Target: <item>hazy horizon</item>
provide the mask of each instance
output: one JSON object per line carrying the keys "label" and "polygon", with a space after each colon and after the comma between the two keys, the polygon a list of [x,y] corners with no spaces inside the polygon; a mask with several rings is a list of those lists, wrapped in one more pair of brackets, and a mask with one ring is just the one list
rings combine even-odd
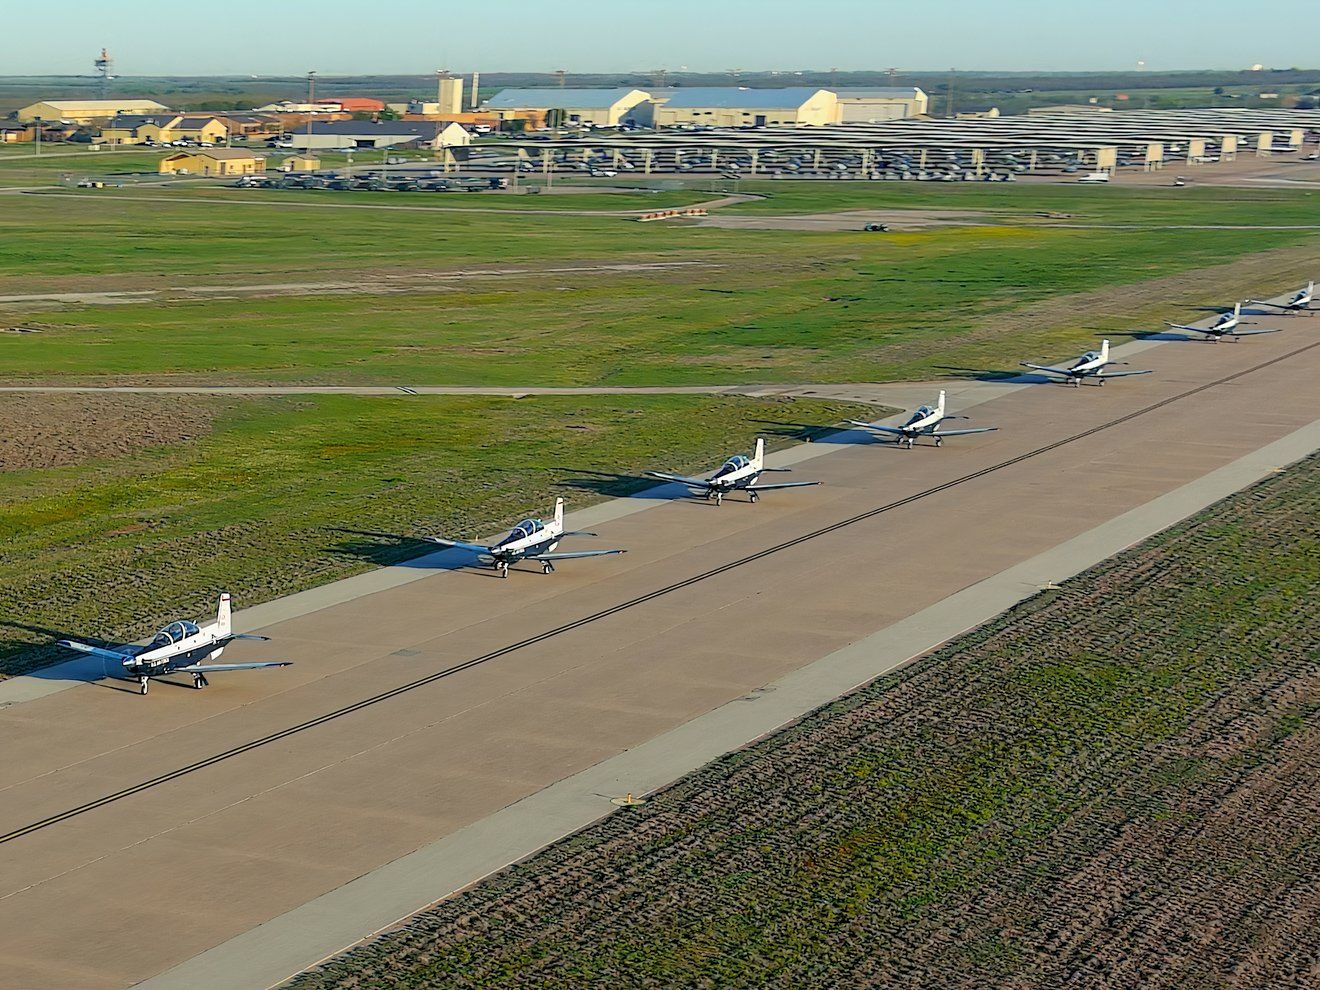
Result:
{"label": "hazy horizon", "polygon": [[443,18],[427,0],[395,0],[384,17],[363,21],[361,5],[341,0],[290,0],[274,9],[266,0],[232,0],[222,9],[188,9],[164,0],[135,0],[112,7],[86,0],[69,0],[61,7],[58,43],[44,44],[50,11],[30,5],[9,14],[7,27],[25,43],[9,47],[2,67],[4,76],[90,76],[92,60],[102,47],[109,48],[118,76],[243,76],[290,78],[314,69],[324,76],[427,75],[442,67],[455,71],[642,73],[662,66],[672,72],[873,71],[945,72],[961,64],[966,72],[1117,72],[1144,68],[1150,72],[1242,70],[1259,63],[1276,69],[1304,65],[1315,49],[1305,28],[1313,11],[1311,2],[1279,0],[1251,31],[1228,29],[1243,17],[1238,0],[1112,0],[1102,8],[1059,5],[1051,0],[1006,0],[996,5],[969,5],[963,0],[928,0],[922,5],[879,0],[674,0],[658,6],[562,0],[551,8],[528,0],[511,0],[478,8],[451,7]]}

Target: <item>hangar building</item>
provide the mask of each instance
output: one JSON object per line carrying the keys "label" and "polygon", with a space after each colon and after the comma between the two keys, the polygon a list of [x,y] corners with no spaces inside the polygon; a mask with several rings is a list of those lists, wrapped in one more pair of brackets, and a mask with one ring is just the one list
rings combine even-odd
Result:
{"label": "hangar building", "polygon": [[877,88],[852,88],[834,90],[838,101],[839,115],[837,123],[871,123],[926,115],[928,111],[928,97],[924,91],[916,87],[881,87]]}
{"label": "hangar building", "polygon": [[798,126],[831,124],[837,121],[837,98],[832,91],[807,87],[768,89],[754,89],[742,87],[695,87],[674,89],[667,99],[657,99],[653,111],[655,126],[660,127],[683,125],[725,127],[747,125],[764,126],[785,125]]}
{"label": "hangar building", "polygon": [[589,124],[597,126],[617,126],[632,110],[650,99],[650,95],[642,90],[623,88],[608,89],[532,88],[503,90],[485,103],[485,109],[499,113],[513,115],[520,111],[562,111],[564,124]]}
{"label": "hangar building", "polygon": [[460,124],[440,121],[348,121],[311,122],[307,128],[289,132],[288,139],[294,148],[301,151],[311,151],[342,148],[373,149],[413,144],[433,150],[470,145],[471,135]]}
{"label": "hangar building", "polygon": [[68,121],[80,124],[86,124],[99,120],[109,119],[121,114],[147,114],[168,112],[168,108],[158,102],[150,100],[54,100],[35,103],[21,108],[15,113],[19,122],[42,121]]}

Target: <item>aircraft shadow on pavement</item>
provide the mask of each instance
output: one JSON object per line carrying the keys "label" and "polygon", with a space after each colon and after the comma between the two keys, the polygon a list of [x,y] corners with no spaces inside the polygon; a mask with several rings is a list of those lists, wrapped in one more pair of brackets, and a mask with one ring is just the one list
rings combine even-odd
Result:
{"label": "aircraft shadow on pavement", "polygon": [[754,420],[757,425],[769,428],[762,431],[765,435],[782,438],[798,442],[845,445],[868,444],[873,438],[873,434],[859,428],[829,425],[799,423],[786,421]]}
{"label": "aircraft shadow on pavement", "polygon": [[460,550],[443,548],[426,540],[401,534],[340,528],[335,528],[331,531],[359,538],[347,540],[332,548],[330,552],[368,561],[378,566],[395,566],[442,570],[461,570],[473,562],[472,555]]}
{"label": "aircraft shadow on pavement", "polygon": [[1013,384],[1034,384],[1053,383],[1058,380],[1042,373],[1001,369],[993,369],[947,366],[935,366],[936,370],[942,371],[952,378],[1008,385]]}
{"label": "aircraft shadow on pavement", "polygon": [[1110,337],[1127,337],[1138,340],[1159,341],[1195,341],[1202,340],[1202,337],[1172,330],[1138,331],[1114,331],[1110,333]]}
{"label": "aircraft shadow on pavement", "polygon": [[[92,675],[100,676],[104,672],[104,661],[57,647],[54,642],[60,639],[73,639],[107,649],[121,645],[82,633],[55,629],[31,623],[0,619],[0,628],[38,634],[44,641],[34,642],[30,637],[0,636],[0,670],[3,675],[22,675],[34,678],[53,680],[80,680]],[[72,673],[65,661],[72,661],[78,664],[78,672]],[[39,665],[27,670],[32,663]]]}
{"label": "aircraft shadow on pavement", "polygon": [[565,472],[574,476],[561,479],[556,483],[564,487],[597,495],[615,498],[633,497],[662,499],[669,497],[661,492],[668,486],[656,479],[644,476],[563,466],[558,466],[551,469],[557,472]]}

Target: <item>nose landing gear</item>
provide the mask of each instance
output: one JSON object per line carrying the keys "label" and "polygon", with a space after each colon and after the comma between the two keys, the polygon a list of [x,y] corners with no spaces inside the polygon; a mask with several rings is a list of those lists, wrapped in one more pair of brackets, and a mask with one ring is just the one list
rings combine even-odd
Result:
{"label": "nose landing gear", "polygon": [[140,695],[146,695],[148,692],[150,681],[150,677],[145,675],[139,677],[140,685]]}

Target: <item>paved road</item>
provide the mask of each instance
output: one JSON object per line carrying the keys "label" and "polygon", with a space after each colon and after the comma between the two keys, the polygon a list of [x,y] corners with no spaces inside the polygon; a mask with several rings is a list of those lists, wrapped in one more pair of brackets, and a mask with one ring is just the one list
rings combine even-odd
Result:
{"label": "paved road", "polygon": [[[976,407],[976,422],[1001,426],[1002,432],[908,452],[848,434],[786,454],[799,476],[827,484],[718,508],[663,492],[594,507],[601,543],[630,548],[624,557],[567,563],[553,576],[519,570],[504,582],[444,554],[370,576],[358,597],[320,589],[325,606],[282,617],[268,608],[270,644],[239,644],[234,659],[277,655],[297,661],[292,669],[220,677],[204,692],[161,684],[145,699],[114,684],[82,684],[0,708],[0,950],[7,986],[116,988],[159,973],[410,855],[457,836],[541,790],[773,685],[946,599],[1186,485],[1312,423],[1320,341],[1300,321],[1287,332],[1234,345],[1147,342],[1140,360],[1158,373],[1097,388],[1018,387]],[[284,944],[315,954],[315,923]],[[509,836],[535,844],[537,835],[514,826]]]}

